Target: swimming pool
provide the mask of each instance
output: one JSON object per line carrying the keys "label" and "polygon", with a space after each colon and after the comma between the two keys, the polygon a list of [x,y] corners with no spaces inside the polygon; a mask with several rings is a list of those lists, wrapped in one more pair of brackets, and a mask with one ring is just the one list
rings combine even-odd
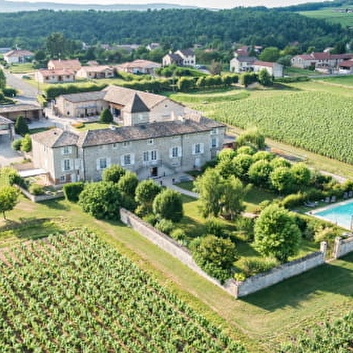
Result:
{"label": "swimming pool", "polygon": [[326,207],[317,211],[312,211],[310,214],[321,219],[331,222],[349,230],[351,229],[351,225],[353,217],[353,201],[347,201],[337,204],[339,205]]}

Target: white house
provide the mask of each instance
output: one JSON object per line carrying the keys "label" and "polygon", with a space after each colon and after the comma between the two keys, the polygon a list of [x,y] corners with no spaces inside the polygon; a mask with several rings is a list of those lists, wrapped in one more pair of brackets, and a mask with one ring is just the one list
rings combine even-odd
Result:
{"label": "white house", "polygon": [[328,52],[314,52],[310,54],[296,55],[291,60],[291,66],[300,68],[305,69],[312,68],[319,69],[328,69],[337,68],[340,63],[346,60],[349,60],[353,58],[353,54],[348,53],[346,54],[331,54]]}
{"label": "white house", "polygon": [[66,70],[60,69],[52,70],[42,69],[36,71],[34,76],[36,81],[42,83],[58,83],[71,82],[75,81],[75,72],[71,70]]}
{"label": "white house", "polygon": [[255,61],[253,64],[253,70],[254,72],[258,72],[262,70],[262,69],[266,69],[270,75],[274,77],[274,78],[278,78],[283,77],[283,65],[277,63],[260,61]]}
{"label": "white house", "polygon": [[249,72],[253,71],[253,63],[258,59],[255,57],[242,56],[238,56],[233,58],[230,62],[230,71],[233,72],[238,73]]}
{"label": "white house", "polygon": [[34,55],[34,53],[26,50],[13,50],[8,52],[3,55],[4,60],[9,64],[13,64],[24,63],[29,61],[33,59]]}
{"label": "white house", "polygon": [[81,64],[79,60],[77,59],[68,60],[64,60],[58,59],[60,60],[49,60],[47,67],[50,70],[56,70],[60,69],[61,70],[71,70],[75,72],[76,72],[81,68]]}
{"label": "white house", "polygon": [[195,52],[191,49],[186,49],[182,50],[178,50],[174,53],[170,53],[164,56],[162,60],[163,60],[163,66],[166,66],[174,64],[178,66],[195,66],[196,64],[196,57]]}
{"label": "white house", "polygon": [[117,65],[116,68],[117,70],[134,74],[148,74],[153,75],[155,69],[161,67],[161,64],[146,60],[137,59],[132,62],[128,62],[121,64]]}
{"label": "white house", "polygon": [[113,78],[114,76],[114,71],[112,67],[100,65],[101,66],[83,66],[77,71],[76,76],[77,78],[94,79]]}

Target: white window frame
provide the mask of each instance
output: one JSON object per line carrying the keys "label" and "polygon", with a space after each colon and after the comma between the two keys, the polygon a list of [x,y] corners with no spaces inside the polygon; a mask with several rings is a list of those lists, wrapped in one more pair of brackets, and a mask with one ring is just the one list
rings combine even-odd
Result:
{"label": "white window frame", "polygon": [[212,139],[211,137],[211,146],[209,147],[214,148],[218,148],[218,139],[217,137],[213,137]]}
{"label": "white window frame", "polygon": [[100,163],[99,167],[101,170],[104,169],[106,169],[108,165],[107,160],[106,158],[100,158],[99,161],[99,165]]}
{"label": "white window frame", "polygon": [[71,161],[70,159],[64,159],[63,162],[63,171],[68,171],[72,170],[72,166]]}
{"label": "white window frame", "polygon": [[171,150],[171,158],[177,158],[179,153],[178,154],[179,150],[178,152],[178,147],[172,147]]}
{"label": "white window frame", "polygon": [[72,152],[72,146],[63,146],[61,152],[62,150],[62,154],[64,155],[71,154]]}
{"label": "white window frame", "polygon": [[204,144],[202,143],[197,143],[193,145],[192,154],[197,155],[204,153]]}
{"label": "white window frame", "polygon": [[150,151],[151,159],[151,161],[157,161],[158,159],[158,154],[157,150],[152,150],[154,151]]}
{"label": "white window frame", "polygon": [[149,151],[144,151],[143,154],[143,162],[148,162],[149,160]]}
{"label": "white window frame", "polygon": [[123,147],[127,147],[130,146],[130,141],[124,141],[123,143]]}
{"label": "white window frame", "polygon": [[148,139],[147,141],[147,145],[153,145],[154,143],[154,139]]}

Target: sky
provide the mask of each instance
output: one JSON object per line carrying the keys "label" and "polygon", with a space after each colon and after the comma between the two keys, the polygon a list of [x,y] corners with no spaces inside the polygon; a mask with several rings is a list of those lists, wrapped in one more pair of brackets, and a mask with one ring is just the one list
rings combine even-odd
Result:
{"label": "sky", "polygon": [[321,2],[324,0],[216,0],[218,1],[212,0],[148,0],[150,1],[132,0],[127,1],[121,0],[26,0],[24,1],[37,2],[42,2],[46,1],[49,2],[64,3],[87,4],[136,4],[159,3],[164,3],[185,5],[194,6],[214,8],[231,8],[241,6],[247,7],[250,6],[256,6],[277,7],[286,6],[310,2]]}

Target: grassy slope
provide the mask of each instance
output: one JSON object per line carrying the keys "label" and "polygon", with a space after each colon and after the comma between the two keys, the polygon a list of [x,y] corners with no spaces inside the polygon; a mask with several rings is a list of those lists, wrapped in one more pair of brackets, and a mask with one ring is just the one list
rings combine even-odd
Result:
{"label": "grassy slope", "polygon": [[[337,23],[341,24],[344,27],[348,27],[353,26],[353,13],[343,13],[333,12],[333,8],[328,8],[326,9],[324,8],[319,10],[313,11],[307,11],[299,12],[301,15],[313,18],[327,20],[328,22]],[[351,5],[350,8],[352,8]]]}
{"label": "grassy slope", "polygon": [[[115,222],[98,221],[87,215],[81,213],[78,207],[62,200],[38,204],[34,204],[23,198],[15,210],[7,214],[12,221],[17,221],[25,214],[34,214],[38,217],[54,217],[60,220],[60,228],[64,228],[71,224],[78,227],[87,226],[150,273],[154,274],[160,282],[179,294],[183,298],[217,324],[226,328],[232,336],[239,339],[246,345],[250,352],[274,352],[278,345],[279,341],[287,340],[289,335],[295,334],[296,330],[305,328],[326,318],[342,316],[346,312],[353,307],[353,283],[352,279],[353,261],[353,255],[343,260],[337,261],[286,281],[240,300],[236,300],[218,288],[195,274],[176,260],[162,251],[158,248],[130,229]],[[5,223],[1,220],[0,227]],[[213,313],[218,313],[221,319]]]}

